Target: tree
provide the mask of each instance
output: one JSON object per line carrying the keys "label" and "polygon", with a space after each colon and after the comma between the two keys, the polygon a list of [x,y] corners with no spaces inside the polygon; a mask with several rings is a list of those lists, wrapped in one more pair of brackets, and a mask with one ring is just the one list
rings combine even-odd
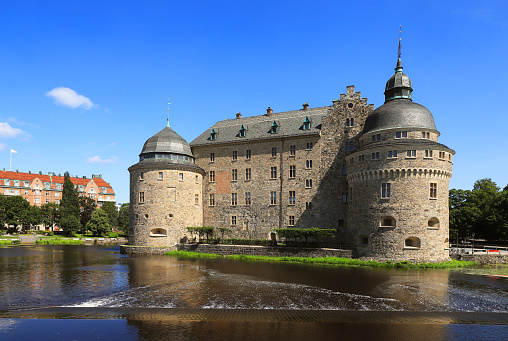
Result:
{"label": "tree", "polygon": [[109,223],[112,228],[116,227],[118,224],[118,211],[114,203],[112,202],[104,202],[101,208],[107,215],[109,220]]}
{"label": "tree", "polygon": [[65,172],[64,177],[64,183],[63,187],[61,205],[60,203],[61,209],[60,210],[61,214],[60,227],[69,235],[73,235],[79,230],[81,226],[79,217],[80,209],[78,195],[77,190],[71,180],[68,172]]}
{"label": "tree", "polygon": [[96,208],[96,204],[95,200],[85,196],[81,196],[83,197],[79,197],[80,217],[80,222],[82,227],[86,227],[86,225],[90,220],[92,216],[92,215]]}
{"label": "tree", "polygon": [[129,203],[126,203],[122,204],[119,211],[118,220],[118,226],[121,231],[125,233],[128,233],[129,225]]}
{"label": "tree", "polygon": [[59,223],[59,205],[54,203],[46,203],[41,206],[42,223],[44,226],[46,230],[53,230],[54,226]]}
{"label": "tree", "polygon": [[20,196],[9,196],[5,198],[5,203],[6,223],[9,225],[13,225],[15,230],[17,230],[17,226],[24,224],[22,223],[27,223],[28,216],[30,211],[30,204],[24,199]]}
{"label": "tree", "polygon": [[100,208],[99,208],[94,211],[90,220],[85,227],[89,230],[92,231],[94,236],[102,236],[107,233],[111,231],[111,227],[109,223],[109,219],[107,213]]}

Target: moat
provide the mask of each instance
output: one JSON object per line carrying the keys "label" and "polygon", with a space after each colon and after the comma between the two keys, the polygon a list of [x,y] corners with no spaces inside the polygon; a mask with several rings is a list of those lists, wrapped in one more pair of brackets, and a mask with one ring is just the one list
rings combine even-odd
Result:
{"label": "moat", "polygon": [[0,339],[46,339],[111,339],[121,337],[126,340],[163,338],[187,340],[254,339],[352,339],[466,340],[476,338],[503,339],[508,331],[508,280],[471,275],[452,270],[413,270],[357,268],[247,262],[236,262],[225,260],[185,260],[164,256],[122,255],[117,247],[91,246],[18,246],[0,248]]}

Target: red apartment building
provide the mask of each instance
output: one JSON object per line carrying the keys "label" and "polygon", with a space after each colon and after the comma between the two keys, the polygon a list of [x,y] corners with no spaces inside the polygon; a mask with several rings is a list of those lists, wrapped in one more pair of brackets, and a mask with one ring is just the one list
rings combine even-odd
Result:
{"label": "red apartment building", "polygon": [[[62,197],[64,178],[63,176],[50,173],[43,175],[41,171],[38,174],[29,172],[27,173],[8,171],[0,171],[0,194],[7,196],[21,196],[28,201],[31,205],[38,206],[47,203],[54,203],[59,204]],[[98,206],[102,206],[103,202],[116,202],[115,198],[115,194],[110,184],[103,180],[101,175],[97,175],[93,174],[91,179],[84,176],[82,178],[70,176],[70,179],[75,186],[80,196],[86,196],[95,200]]]}

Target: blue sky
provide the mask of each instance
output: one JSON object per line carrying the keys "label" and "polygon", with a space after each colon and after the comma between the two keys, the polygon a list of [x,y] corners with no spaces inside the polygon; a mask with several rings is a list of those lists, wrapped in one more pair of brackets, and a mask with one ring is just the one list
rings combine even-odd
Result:
{"label": "blue sky", "polygon": [[19,151],[12,158],[12,170],[63,173],[68,170],[72,175],[100,174],[114,187],[119,202],[129,202],[129,178],[127,168],[137,162],[144,141],[165,127],[169,97],[171,127],[189,142],[218,120],[233,118],[238,111],[244,116],[263,114],[269,105],[276,112],[297,109],[307,100],[311,107],[328,105],[351,85],[377,107],[383,104],[384,84],[393,73],[396,62],[399,25],[402,25],[402,59],[404,70],[412,80],[414,101],[425,106],[432,112],[443,143],[456,150],[451,188],[470,188],[477,179],[491,177],[501,188],[508,184],[508,163],[506,155],[508,120],[506,110],[508,87],[508,2],[501,1],[114,1],[1,1],[0,9],[0,167],[8,170],[10,149]]}

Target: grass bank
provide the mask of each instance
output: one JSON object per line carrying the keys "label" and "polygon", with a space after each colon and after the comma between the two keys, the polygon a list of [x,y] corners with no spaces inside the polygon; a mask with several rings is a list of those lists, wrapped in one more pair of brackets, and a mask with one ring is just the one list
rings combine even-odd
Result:
{"label": "grass bank", "polygon": [[356,259],[333,257],[318,257],[314,258],[300,257],[276,257],[262,256],[240,255],[229,255],[225,256],[221,255],[183,251],[168,251],[165,255],[183,258],[200,258],[211,259],[220,258],[233,260],[246,261],[278,262],[289,263],[321,264],[326,265],[359,267],[363,266],[368,267],[391,268],[424,269],[443,269],[467,267],[479,264],[475,262],[453,260],[439,263],[412,263],[407,261],[397,262],[385,261],[387,262],[365,261]]}
{"label": "grass bank", "polygon": [[36,241],[36,244],[43,245],[82,245],[84,241],[80,240],[67,239],[59,238],[43,238],[45,239],[40,239]]}
{"label": "grass bank", "polygon": [[18,239],[3,239],[5,240],[0,240],[0,245],[18,245],[20,243]]}

